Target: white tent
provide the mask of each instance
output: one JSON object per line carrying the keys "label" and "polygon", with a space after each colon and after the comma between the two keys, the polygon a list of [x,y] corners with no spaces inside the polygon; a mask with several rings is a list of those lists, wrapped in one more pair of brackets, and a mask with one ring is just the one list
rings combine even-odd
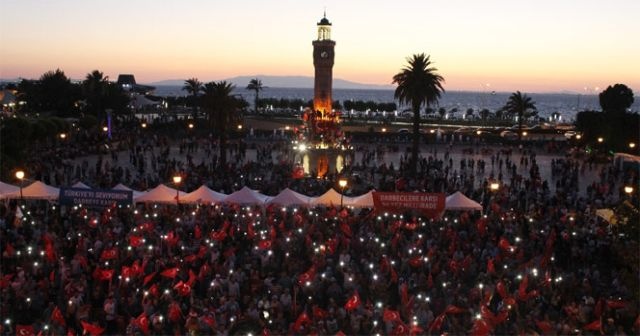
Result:
{"label": "white tent", "polygon": [[288,188],[285,188],[276,196],[267,201],[268,204],[276,204],[286,206],[304,205],[308,205],[310,201],[310,197],[307,196],[294,191]]}
{"label": "white tent", "polygon": [[603,209],[596,209],[596,216],[597,216],[603,219],[611,224],[616,224],[617,222],[614,211],[611,209],[605,208],[601,208]]}
{"label": "white tent", "polygon": [[477,210],[482,211],[483,207],[478,203],[465,196],[465,195],[458,191],[453,194],[446,197],[445,204],[445,210]]}
{"label": "white tent", "polygon": [[78,182],[74,184],[73,183],[72,188],[88,189],[92,189],[92,188],[81,182]]}
{"label": "white tent", "polygon": [[227,195],[210,189],[206,185],[202,185],[201,187],[189,193],[180,199],[180,202],[189,203],[218,203],[223,202]]}
{"label": "white tent", "polygon": [[[57,200],[59,196],[59,189],[45,184],[44,182],[36,181],[26,187],[22,188],[22,198],[27,199]],[[16,199],[21,197],[20,189],[18,187],[18,190],[14,192],[4,195],[4,197],[8,198],[12,198]]]}
{"label": "white tent", "polygon": [[263,204],[270,199],[270,197],[262,194],[245,186],[241,189],[227,196],[224,200],[225,203],[250,204]]}
{"label": "white tent", "polygon": [[[329,205],[339,206],[341,203],[341,194],[333,189],[330,189],[321,196],[311,198],[311,205],[320,205],[331,206]],[[352,198],[350,197],[344,196],[342,201],[344,205],[352,203]]]}
{"label": "white tent", "polygon": [[0,198],[4,198],[6,194],[19,193],[20,188],[17,186],[16,186],[2,182],[0,182]]}
{"label": "white tent", "polygon": [[[370,191],[362,195],[353,197],[346,197],[345,200],[345,205],[350,206],[356,208],[373,208],[374,206],[372,192],[374,191]],[[348,203],[346,203],[346,202],[348,198]]]}
{"label": "white tent", "polygon": [[[134,197],[134,203],[176,203],[177,190],[166,186],[161,184],[154,188],[150,190],[144,194],[138,197]],[[181,191],[179,193],[179,200],[187,194]]]}
{"label": "white tent", "polygon": [[145,194],[147,192],[134,190],[120,183],[112,188],[112,190],[119,190],[128,191],[132,191],[132,196],[134,200],[139,197]]}

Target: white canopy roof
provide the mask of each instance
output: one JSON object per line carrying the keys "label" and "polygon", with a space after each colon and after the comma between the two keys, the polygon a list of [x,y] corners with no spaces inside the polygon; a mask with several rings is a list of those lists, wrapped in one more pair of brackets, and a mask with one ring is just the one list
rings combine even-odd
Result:
{"label": "white canopy roof", "polygon": [[483,210],[482,206],[478,203],[470,199],[460,192],[458,191],[453,194],[446,197],[445,204],[445,210],[477,210],[481,211]]}
{"label": "white canopy roof", "polygon": [[79,182],[76,183],[72,185],[72,188],[90,189],[92,189],[92,188],[85,184],[79,181]]}
{"label": "white canopy roof", "polygon": [[15,192],[19,193],[19,189],[21,189],[17,186],[16,186],[2,182],[0,182],[0,198],[4,198],[6,194],[17,193]]}
{"label": "white canopy roof", "polygon": [[132,191],[132,196],[134,200],[139,197],[145,194],[147,192],[143,191],[140,191],[134,190],[120,183],[113,187],[112,190],[119,190],[128,191]]}
{"label": "white canopy roof", "polygon": [[[36,181],[26,187],[22,188],[22,197],[26,199],[34,199],[53,200],[57,200],[59,196],[59,189],[48,185],[40,181]],[[11,198],[20,198],[21,196],[19,187],[18,190],[12,193],[4,195],[4,197]]]}
{"label": "white canopy roof", "polygon": [[270,197],[262,194],[245,186],[241,189],[227,196],[224,200],[225,203],[250,204],[263,204],[270,199]]}
{"label": "white canopy roof", "polygon": [[310,197],[307,196],[294,191],[288,188],[285,188],[276,196],[267,201],[268,204],[277,204],[285,206],[300,205],[308,205],[310,201]]}
{"label": "white canopy roof", "polygon": [[[147,202],[154,203],[172,203],[176,201],[177,190],[166,186],[163,184],[161,184],[156,187],[148,191],[142,195],[138,197],[134,197],[134,202],[147,203]],[[180,190],[179,195],[180,199],[187,194],[181,191]]]}
{"label": "white canopy roof", "polygon": [[372,192],[373,194],[373,190],[370,191],[362,195],[353,197],[345,197],[345,204],[352,207],[359,208],[373,208],[374,206]]}
{"label": "white canopy roof", "polygon": [[[330,189],[322,195],[317,197],[311,198],[311,205],[326,205],[324,206],[334,205],[339,206],[341,202],[341,194],[333,189]],[[345,196],[343,199],[343,204],[350,204],[353,198]]]}
{"label": "white canopy roof", "polygon": [[227,195],[210,189],[206,185],[202,185],[201,187],[189,193],[180,199],[180,202],[189,203],[218,203],[223,202]]}

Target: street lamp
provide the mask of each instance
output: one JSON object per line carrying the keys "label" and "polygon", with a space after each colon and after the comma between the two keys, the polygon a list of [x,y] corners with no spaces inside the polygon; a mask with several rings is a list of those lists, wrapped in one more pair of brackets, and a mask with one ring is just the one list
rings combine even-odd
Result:
{"label": "street lamp", "polygon": [[626,194],[630,194],[633,193],[634,188],[630,186],[626,186],[625,185],[624,190]]}
{"label": "street lamp", "polygon": [[179,175],[175,175],[174,177],[173,175],[173,181],[176,187],[176,201],[178,205],[179,203],[179,184],[181,183],[182,179],[183,178]]}
{"label": "street lamp", "polygon": [[629,144],[629,148],[633,149],[634,147],[635,149],[636,145],[634,142],[630,142]]}
{"label": "street lamp", "polygon": [[529,134],[528,133],[527,131],[523,131],[522,134],[523,137],[525,137]]}
{"label": "street lamp", "polygon": [[602,137],[598,137],[597,139],[598,143],[602,143],[604,140]]}
{"label": "street lamp", "polygon": [[496,191],[498,190],[500,186],[498,182],[492,182],[490,185],[490,190],[495,192]]}
{"label": "street lamp", "polygon": [[66,137],[67,136],[66,133],[60,133],[59,135],[60,139],[64,140]]}
{"label": "street lamp", "polygon": [[16,179],[17,177],[20,181],[20,195],[21,201],[23,198],[23,180],[25,175],[24,171],[20,170],[19,170],[15,173]]}
{"label": "street lamp", "polygon": [[101,129],[105,132],[108,132],[109,128],[106,126],[105,126]]}
{"label": "street lamp", "polygon": [[193,123],[189,123],[188,126],[189,129],[193,129],[194,128],[194,124]]}
{"label": "street lamp", "polygon": [[143,129],[147,127],[146,121],[145,123],[144,121],[141,125],[141,126]]}
{"label": "street lamp", "polygon": [[242,130],[243,128],[242,124],[238,124],[237,127],[238,130]]}
{"label": "street lamp", "polygon": [[338,183],[341,189],[341,209],[343,206],[343,200],[345,187],[347,186],[347,180],[343,178],[341,179],[340,179]]}

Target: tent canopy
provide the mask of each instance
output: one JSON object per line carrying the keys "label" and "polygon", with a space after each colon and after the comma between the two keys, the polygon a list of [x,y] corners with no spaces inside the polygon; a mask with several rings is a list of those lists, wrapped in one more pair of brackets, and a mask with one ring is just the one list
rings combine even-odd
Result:
{"label": "tent canopy", "polygon": [[310,201],[310,197],[296,192],[288,188],[283,189],[278,195],[272,198],[267,201],[268,204],[276,204],[286,206],[291,206],[298,205],[296,206],[304,205],[308,205]]}
{"label": "tent canopy", "polygon": [[[138,197],[134,197],[134,202],[138,203],[173,203],[177,202],[176,198],[177,190],[169,187],[163,184],[161,184]],[[186,193],[179,191],[179,198],[186,196]]]}
{"label": "tent canopy", "polygon": [[227,195],[210,189],[206,185],[202,185],[201,187],[189,193],[180,199],[180,202],[189,203],[219,203],[223,202]]}
{"label": "tent canopy", "polygon": [[475,210],[482,211],[483,207],[478,203],[465,196],[465,195],[458,191],[453,194],[446,197],[445,204],[445,210]]}
{"label": "tent canopy", "polygon": [[147,192],[134,190],[120,183],[113,187],[112,190],[119,190],[128,191],[132,191],[132,196],[134,200],[139,197],[145,194]]}
{"label": "tent canopy", "polygon": [[6,194],[19,193],[20,188],[17,186],[16,186],[2,182],[0,182],[0,198],[4,198]]}
{"label": "tent canopy", "polygon": [[311,198],[311,205],[323,205],[327,206],[334,205],[340,205],[342,199],[343,204],[348,204],[352,203],[352,197],[343,196],[339,193],[333,189],[330,189],[322,195],[317,197]]}
{"label": "tent canopy", "polygon": [[[26,199],[58,200],[59,195],[59,189],[48,185],[40,181],[36,181],[26,187],[22,188],[22,197]],[[16,192],[11,193],[3,196],[9,198],[20,198],[21,196],[19,188]]]}
{"label": "tent canopy", "polygon": [[248,204],[263,204],[270,199],[270,197],[262,194],[245,186],[241,189],[227,196],[224,200],[225,203]]}
{"label": "tent canopy", "polygon": [[79,181],[79,182],[76,183],[72,185],[72,188],[89,189],[93,189],[92,188],[85,184]]}
{"label": "tent canopy", "polygon": [[372,208],[374,207],[373,196],[373,190],[370,191],[362,195],[353,197],[346,197],[345,200],[348,200],[348,203],[344,203],[348,206],[351,206],[355,208]]}

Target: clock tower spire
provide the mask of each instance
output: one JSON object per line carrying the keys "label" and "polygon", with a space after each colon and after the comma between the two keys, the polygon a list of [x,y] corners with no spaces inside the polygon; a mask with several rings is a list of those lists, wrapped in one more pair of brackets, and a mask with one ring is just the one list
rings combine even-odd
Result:
{"label": "clock tower spire", "polygon": [[313,48],[313,56],[315,72],[314,89],[314,95],[313,108],[316,113],[318,112],[322,115],[321,119],[327,119],[332,112],[332,68],[334,64],[334,53],[335,41],[331,40],[331,23],[326,17],[326,10],[323,17],[317,24],[317,39],[312,42]]}

